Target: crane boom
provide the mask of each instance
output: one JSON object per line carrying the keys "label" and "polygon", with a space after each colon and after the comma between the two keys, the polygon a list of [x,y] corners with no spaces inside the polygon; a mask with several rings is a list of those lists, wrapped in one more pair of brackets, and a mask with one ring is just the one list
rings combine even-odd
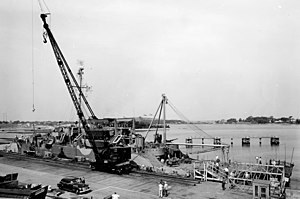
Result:
{"label": "crane boom", "polygon": [[[46,21],[47,14],[41,14],[40,16],[43,22],[43,26],[46,31],[47,34],[51,44],[55,56],[62,75],[65,82],[70,95],[77,112],[77,114],[85,130],[88,129],[87,122],[84,115],[79,102],[75,93],[75,91],[72,85],[72,81],[74,83],[76,88],[77,88],[91,115],[91,118],[96,119],[97,119],[87,100],[83,94],[82,93],[81,87],[80,87],[67,62],[63,55],[63,54],[58,45]],[[46,43],[47,42],[45,38],[44,43]],[[71,79],[68,77],[71,76]]]}

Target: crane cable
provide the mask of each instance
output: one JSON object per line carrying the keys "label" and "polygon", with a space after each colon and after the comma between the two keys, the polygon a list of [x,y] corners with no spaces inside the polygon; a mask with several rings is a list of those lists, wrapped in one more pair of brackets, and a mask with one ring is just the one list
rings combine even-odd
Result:
{"label": "crane cable", "polygon": [[[38,0],[38,1],[41,11],[42,14],[50,15],[50,13],[51,15],[50,10],[46,4],[44,0],[42,0],[43,2],[43,4],[41,3],[41,0]],[[44,5],[46,9],[46,11],[44,10],[42,4],[43,5]]]}
{"label": "crane cable", "polygon": [[35,110],[35,94],[34,79],[34,21],[33,12],[34,14],[33,7],[33,0],[32,1],[32,14],[31,12],[32,16],[32,58],[31,56],[32,60],[31,59],[32,63],[32,98],[33,102],[32,107],[32,112],[36,111]]}
{"label": "crane cable", "polygon": [[[32,43],[31,50],[32,55],[31,59],[32,65],[32,112],[35,112],[35,84],[34,67],[34,13],[33,0],[31,2],[32,5],[31,10],[32,11],[31,13],[32,31],[32,39],[31,37]],[[44,0],[43,1],[43,6],[44,4],[48,12],[45,12],[42,6],[41,1],[42,0],[38,0],[39,5],[42,13],[44,13],[48,15],[50,15],[50,11],[46,4]]]}
{"label": "crane cable", "polygon": [[[32,44],[31,48],[32,54],[31,60],[32,64],[32,104],[32,112],[35,112],[35,85],[34,68],[34,13],[33,0],[31,2],[31,13],[32,31],[32,36],[31,40]],[[41,0],[38,0],[39,6],[41,10],[41,12],[46,14],[49,15],[50,15],[50,11],[46,4],[44,0],[42,0],[45,7],[47,11],[48,12],[45,12],[42,6]]]}

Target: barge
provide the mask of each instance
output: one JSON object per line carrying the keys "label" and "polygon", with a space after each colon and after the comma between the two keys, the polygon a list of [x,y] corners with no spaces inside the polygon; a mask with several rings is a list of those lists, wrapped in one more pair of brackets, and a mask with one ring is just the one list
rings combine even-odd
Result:
{"label": "barge", "polygon": [[23,184],[18,182],[18,173],[11,173],[13,174],[8,174],[4,176],[0,176],[0,197],[10,198],[14,198],[35,199],[45,199],[47,194],[48,188],[48,186],[37,185],[27,184]]}

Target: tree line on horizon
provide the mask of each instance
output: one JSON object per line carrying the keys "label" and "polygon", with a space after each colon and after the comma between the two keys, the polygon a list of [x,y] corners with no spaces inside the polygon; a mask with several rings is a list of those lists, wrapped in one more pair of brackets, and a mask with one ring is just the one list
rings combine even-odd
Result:
{"label": "tree line on horizon", "polygon": [[273,116],[267,117],[263,116],[259,116],[253,117],[254,116],[250,116],[245,119],[239,118],[240,119],[232,118],[225,120],[219,120],[215,122],[218,123],[225,123],[230,124],[239,123],[243,123],[260,124],[276,123],[293,124],[300,124],[300,119],[296,119],[292,117],[294,116],[285,117],[275,118]]}
{"label": "tree line on horizon", "polygon": [[[257,124],[279,123],[288,124],[300,124],[300,119],[296,119],[292,117],[294,116],[284,117],[275,118],[272,116],[268,117],[262,116],[250,116],[244,119],[240,118],[238,119],[234,118],[218,120],[214,121],[185,121],[176,119],[172,119],[166,120],[166,123],[171,124],[185,124],[189,123],[200,124],[210,124],[214,123],[219,124],[236,124],[240,123]],[[4,125],[15,124],[30,124],[34,123],[35,124],[48,125],[50,124],[55,125],[59,125],[68,124],[73,122],[75,121],[21,121],[18,120],[14,121],[0,121],[0,124]],[[139,117],[140,120],[136,120],[137,123],[143,123],[150,124],[150,122],[149,118],[145,118]],[[157,124],[157,119],[156,121],[155,119],[153,124]],[[162,123],[162,121],[159,122]]]}

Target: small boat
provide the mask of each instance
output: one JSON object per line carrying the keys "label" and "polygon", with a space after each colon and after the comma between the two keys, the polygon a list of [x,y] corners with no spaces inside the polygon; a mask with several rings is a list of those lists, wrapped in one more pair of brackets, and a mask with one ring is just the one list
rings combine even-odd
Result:
{"label": "small boat", "polygon": [[243,138],[242,139],[242,145],[250,145],[250,137],[245,137]]}

